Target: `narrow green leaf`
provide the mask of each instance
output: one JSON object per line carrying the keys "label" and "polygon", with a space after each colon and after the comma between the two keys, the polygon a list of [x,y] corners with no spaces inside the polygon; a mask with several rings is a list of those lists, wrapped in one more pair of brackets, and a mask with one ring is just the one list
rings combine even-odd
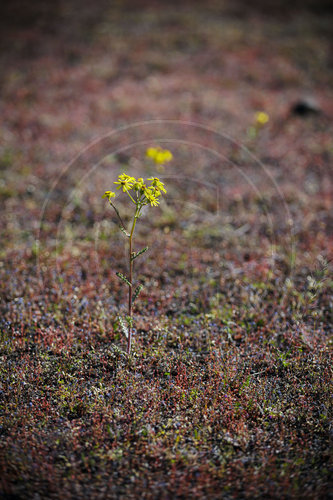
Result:
{"label": "narrow green leaf", "polygon": [[122,317],[119,316],[119,323],[122,331],[126,338],[128,338],[128,334],[129,335],[128,329],[123,320]]}
{"label": "narrow green leaf", "polygon": [[132,285],[128,279],[122,274],[120,272],[116,272],[116,274],[119,278],[120,279],[124,282],[129,286],[131,287]]}
{"label": "narrow green leaf", "polygon": [[129,327],[132,328],[133,326],[133,318],[131,316],[127,315],[125,318]]}
{"label": "narrow green leaf", "polygon": [[132,302],[133,304],[134,302],[140,293],[141,291],[141,290],[145,287],[141,284],[137,286],[134,292]]}
{"label": "narrow green leaf", "polygon": [[122,232],[128,237],[130,237],[130,236],[126,231],[120,224],[119,227],[119,228],[121,231]]}
{"label": "narrow green leaf", "polygon": [[148,246],[135,253],[133,251],[131,258],[132,261],[136,259],[137,257],[141,255],[147,251],[149,247]]}

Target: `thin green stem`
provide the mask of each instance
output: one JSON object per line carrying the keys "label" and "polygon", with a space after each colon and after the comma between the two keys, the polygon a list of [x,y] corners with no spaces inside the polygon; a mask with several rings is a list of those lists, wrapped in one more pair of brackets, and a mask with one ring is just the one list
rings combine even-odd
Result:
{"label": "thin green stem", "polygon": [[133,288],[132,284],[133,278],[133,261],[132,257],[133,249],[133,236],[137,219],[138,219],[140,212],[140,208],[137,206],[133,221],[131,230],[129,238],[129,280],[130,284],[128,288],[128,309],[129,323],[128,328],[127,351],[129,355],[131,348],[132,326],[132,292]]}
{"label": "thin green stem", "polygon": [[126,190],[126,192],[134,204],[138,204],[137,203],[133,198],[129,192],[129,191]]}

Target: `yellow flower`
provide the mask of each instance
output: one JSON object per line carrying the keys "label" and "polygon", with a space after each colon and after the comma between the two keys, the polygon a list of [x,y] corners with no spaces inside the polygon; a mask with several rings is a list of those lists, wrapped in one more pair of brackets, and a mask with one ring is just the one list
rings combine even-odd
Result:
{"label": "yellow flower", "polygon": [[259,111],[255,113],[255,121],[257,125],[262,126],[266,124],[269,120],[269,116],[266,112],[260,111]]}
{"label": "yellow flower", "polygon": [[165,150],[161,148],[154,148],[150,147],[152,148],[148,148],[146,152],[146,156],[151,159],[157,164],[163,164],[172,160],[173,159],[173,155],[172,154],[169,150]]}
{"label": "yellow flower", "polygon": [[114,192],[110,191],[106,191],[102,197],[103,198],[108,198],[110,202],[110,199],[115,197],[116,196]]}
{"label": "yellow flower", "polygon": [[151,206],[157,206],[159,203],[157,197],[161,194],[157,192],[150,187],[144,189],[144,192],[146,199],[150,202]]}
{"label": "yellow flower", "polygon": [[139,191],[145,188],[146,187],[144,183],[144,179],[142,178],[138,178],[135,182],[133,188],[135,191]]}
{"label": "yellow flower", "polygon": [[160,181],[160,179],[156,177],[152,177],[147,179],[147,180],[151,181],[151,186],[155,188],[155,190],[159,192],[159,195],[161,191],[165,193],[167,192],[164,186],[164,183]]}
{"label": "yellow flower", "polygon": [[127,192],[128,190],[132,189],[134,184],[136,181],[134,177],[130,177],[124,173],[120,175],[119,174],[118,181],[116,181],[113,183],[118,185],[117,189],[123,188],[123,192]]}
{"label": "yellow flower", "polygon": [[154,197],[155,198],[151,197],[150,202],[151,206],[158,206],[159,204],[159,200]]}

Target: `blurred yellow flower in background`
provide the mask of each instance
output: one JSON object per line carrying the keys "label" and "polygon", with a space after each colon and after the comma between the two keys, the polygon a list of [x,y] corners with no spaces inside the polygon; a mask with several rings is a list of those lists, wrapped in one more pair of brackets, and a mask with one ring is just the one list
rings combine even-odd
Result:
{"label": "blurred yellow flower in background", "polygon": [[146,152],[146,156],[151,159],[157,164],[163,164],[168,162],[172,160],[174,158],[173,157],[172,153],[168,150],[160,148],[156,148],[150,147],[152,148],[148,148]]}
{"label": "blurred yellow flower in background", "polygon": [[262,111],[259,111],[255,113],[255,122],[257,126],[262,126],[266,124],[269,120],[269,116],[266,112]]}

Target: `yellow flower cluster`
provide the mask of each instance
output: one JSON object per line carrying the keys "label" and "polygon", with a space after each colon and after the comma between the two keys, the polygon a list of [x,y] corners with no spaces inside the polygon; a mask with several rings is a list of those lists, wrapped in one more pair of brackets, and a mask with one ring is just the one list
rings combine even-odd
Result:
{"label": "yellow flower cluster", "polygon": [[[155,177],[148,178],[147,181],[150,181],[150,185],[146,184],[143,178],[136,179],[124,173],[118,176],[118,180],[113,183],[118,186],[117,189],[121,189],[128,194],[134,203],[143,206],[149,203],[153,206],[157,206],[159,202],[158,198],[164,193],[167,193],[163,182],[161,182],[159,178]],[[111,203],[111,198],[115,198],[115,193],[111,191],[106,191],[103,196],[103,198],[108,198]],[[132,196],[130,193],[131,190],[135,191],[136,195]]]}
{"label": "yellow flower cluster", "polygon": [[[159,178],[155,177],[148,178],[147,181],[150,181],[150,185],[146,184],[143,178],[139,178],[137,179],[124,173],[123,173],[118,176],[118,180],[113,183],[117,185],[117,190],[122,189],[122,191],[127,193],[130,198],[139,208],[150,203],[152,206],[156,206],[160,203],[158,199],[163,193],[167,193],[163,183]],[[161,165],[172,160],[173,156],[170,151],[159,148],[148,148],[146,152],[146,156],[154,160],[155,163]],[[105,191],[103,198],[107,198],[112,205],[111,199],[115,197],[115,193],[111,191]],[[135,193],[130,193],[130,191],[134,191]]]}
{"label": "yellow flower cluster", "polygon": [[170,161],[174,158],[172,154],[169,150],[165,150],[161,148],[154,148],[152,147],[147,149],[146,154],[147,157],[153,160],[156,164],[160,164],[161,165]]}

